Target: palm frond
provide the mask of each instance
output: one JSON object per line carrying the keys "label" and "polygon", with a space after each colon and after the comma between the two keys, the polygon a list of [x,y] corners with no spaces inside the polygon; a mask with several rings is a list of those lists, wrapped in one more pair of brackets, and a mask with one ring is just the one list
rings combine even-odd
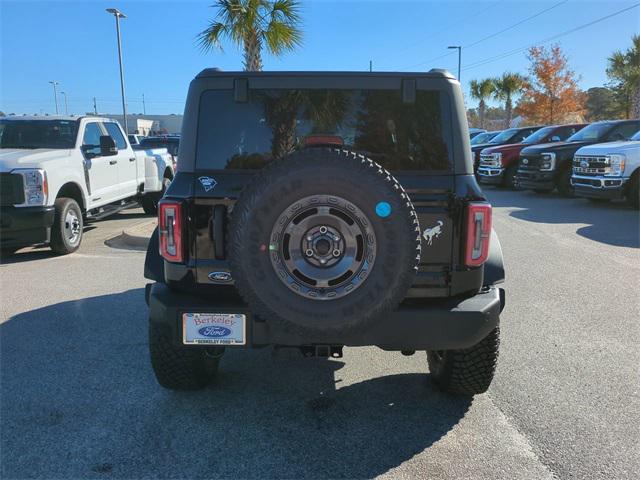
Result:
{"label": "palm frond", "polygon": [[223,50],[221,40],[226,37],[230,37],[230,30],[227,25],[216,21],[212,21],[208,28],[199,33],[196,38],[197,43],[202,51],[207,52],[213,49],[218,49]]}

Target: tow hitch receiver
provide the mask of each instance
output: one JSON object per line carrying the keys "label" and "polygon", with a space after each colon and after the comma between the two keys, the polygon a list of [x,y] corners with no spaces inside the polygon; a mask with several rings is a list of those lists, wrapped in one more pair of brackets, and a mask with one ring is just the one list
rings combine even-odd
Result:
{"label": "tow hitch receiver", "polygon": [[303,345],[305,346],[300,346],[300,350],[303,356],[308,358],[313,357],[320,357],[325,358],[329,357],[334,358],[342,358],[343,356],[342,349],[343,351],[343,345]]}

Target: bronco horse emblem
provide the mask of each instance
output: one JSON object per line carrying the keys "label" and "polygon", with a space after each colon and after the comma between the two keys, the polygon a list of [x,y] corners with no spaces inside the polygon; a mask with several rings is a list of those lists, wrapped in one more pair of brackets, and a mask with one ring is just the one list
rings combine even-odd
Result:
{"label": "bronco horse emblem", "polygon": [[441,235],[442,231],[441,227],[443,226],[443,222],[439,220],[435,226],[430,228],[425,229],[423,233],[423,237],[426,241],[428,246],[431,246],[434,238],[437,238]]}

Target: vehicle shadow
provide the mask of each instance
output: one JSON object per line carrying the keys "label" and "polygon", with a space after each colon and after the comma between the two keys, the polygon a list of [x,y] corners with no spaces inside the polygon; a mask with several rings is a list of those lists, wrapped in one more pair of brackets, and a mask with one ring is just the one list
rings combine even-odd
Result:
{"label": "vehicle shadow", "polygon": [[557,194],[538,194],[528,191],[513,191],[497,189],[486,189],[486,193],[493,207],[515,207],[519,209],[510,213],[513,218],[537,223],[556,224],[587,224],[576,229],[577,234],[594,241],[614,246],[640,248],[640,215],[623,202],[618,201],[614,202],[598,203],[579,198],[565,198]]}
{"label": "vehicle shadow", "polygon": [[[24,247],[13,253],[6,256],[0,254],[0,265],[7,264],[11,264],[60,256],[52,251],[47,244],[38,244],[31,247]],[[94,225],[85,225],[83,229],[84,234],[96,228]]]}
{"label": "vehicle shadow", "polygon": [[35,249],[31,249],[17,252],[7,256],[0,256],[0,265],[6,264],[10,264],[19,263],[27,261],[38,260],[58,256],[53,252],[49,248],[45,246],[46,247],[34,247]]}
{"label": "vehicle shadow", "polygon": [[91,478],[179,477],[184,478],[353,478],[374,477],[402,464],[447,434],[467,413],[472,400],[444,395],[432,387],[426,373],[382,376],[342,386],[342,361],[273,355],[271,349],[229,351],[222,360],[220,373],[211,387],[199,392],[169,392],[156,385],[147,357],[146,314],[142,288],[120,293],[60,303],[15,316],[0,325],[1,460],[4,477]]}

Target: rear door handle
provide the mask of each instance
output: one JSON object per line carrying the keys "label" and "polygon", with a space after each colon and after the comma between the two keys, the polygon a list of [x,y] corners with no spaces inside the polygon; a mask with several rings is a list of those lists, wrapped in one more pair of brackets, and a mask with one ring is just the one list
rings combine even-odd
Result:
{"label": "rear door handle", "polygon": [[133,162],[137,159],[134,157],[130,158],[129,159],[130,162]]}
{"label": "rear door handle", "polygon": [[113,165],[117,164],[117,160],[112,160],[108,163],[111,165]]}

